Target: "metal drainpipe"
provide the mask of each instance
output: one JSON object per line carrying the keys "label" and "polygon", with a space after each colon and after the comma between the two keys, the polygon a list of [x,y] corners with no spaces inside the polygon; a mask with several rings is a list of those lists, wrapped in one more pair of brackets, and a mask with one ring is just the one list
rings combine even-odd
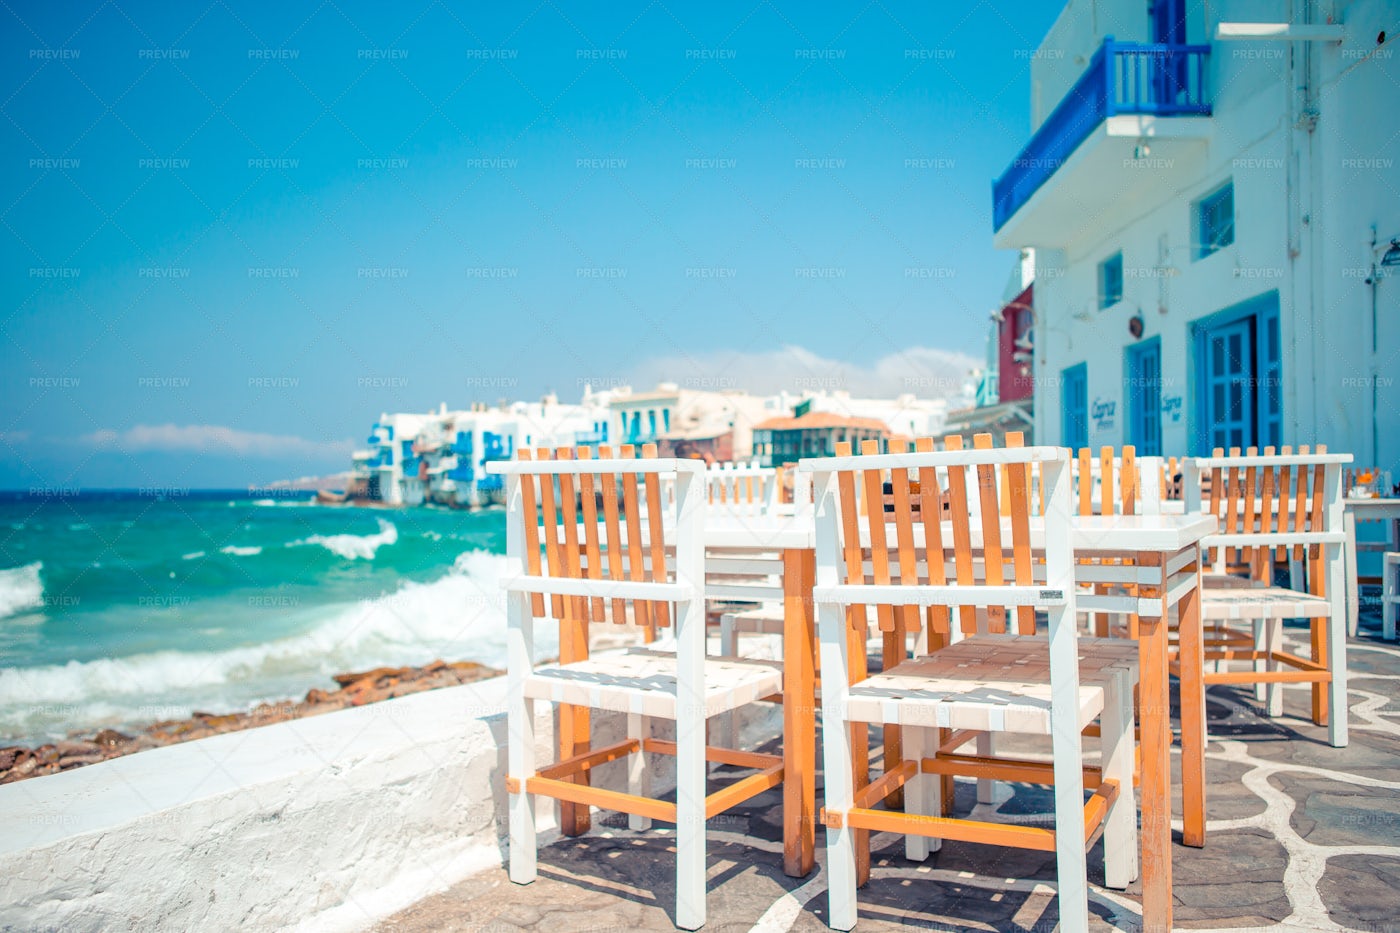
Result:
{"label": "metal drainpipe", "polygon": [[[1321,183],[1316,126],[1320,116],[1317,108],[1318,98],[1314,73],[1317,58],[1313,42],[1304,42],[1303,47],[1303,117],[1305,121],[1305,150],[1308,175],[1306,191],[1307,225],[1307,254],[1310,312],[1316,333],[1321,333],[1323,307],[1320,238],[1318,232],[1319,219],[1313,215],[1320,203],[1319,190]],[[1333,411],[1321,412],[1322,395],[1319,391],[1319,376],[1328,362],[1323,341],[1314,341],[1317,346],[1312,376],[1313,404],[1318,434],[1315,440],[1321,441],[1321,425],[1332,423]],[[1306,22],[1312,24],[1320,20],[1315,14],[1320,0],[1305,0]],[[1344,408],[1335,415],[1347,421],[1348,436],[1352,425]]]}

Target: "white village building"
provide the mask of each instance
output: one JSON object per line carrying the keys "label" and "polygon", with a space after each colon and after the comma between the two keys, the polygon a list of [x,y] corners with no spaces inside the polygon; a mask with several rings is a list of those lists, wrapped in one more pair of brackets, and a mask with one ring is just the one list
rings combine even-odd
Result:
{"label": "white village building", "polygon": [[1356,454],[1356,462],[1392,469],[1400,462],[1400,40],[1400,4],[1393,0],[1215,0],[1071,0],[1031,58],[1032,134],[994,186],[995,245],[1033,251],[1035,269],[1033,330],[1035,438],[1040,442],[1072,445],[1135,444],[1141,453],[1188,454],[1232,447],[1317,444]]}

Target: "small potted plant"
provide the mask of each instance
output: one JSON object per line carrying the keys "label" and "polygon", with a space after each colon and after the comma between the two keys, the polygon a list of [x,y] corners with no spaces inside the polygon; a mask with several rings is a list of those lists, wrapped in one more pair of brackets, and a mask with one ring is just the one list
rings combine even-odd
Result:
{"label": "small potted plant", "polygon": [[1354,498],[1374,498],[1379,492],[1375,489],[1377,478],[1375,472],[1367,470],[1356,475],[1349,495]]}

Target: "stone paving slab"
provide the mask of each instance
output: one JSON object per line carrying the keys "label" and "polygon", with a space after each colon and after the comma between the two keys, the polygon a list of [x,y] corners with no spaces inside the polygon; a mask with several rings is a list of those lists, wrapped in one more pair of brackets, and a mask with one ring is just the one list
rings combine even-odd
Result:
{"label": "stone paving slab", "polygon": [[[1352,742],[1346,750],[1327,746],[1325,729],[1310,723],[1307,687],[1286,688],[1284,718],[1264,718],[1250,688],[1214,686],[1209,692],[1211,740],[1208,751],[1208,835],[1206,848],[1173,847],[1177,929],[1298,931],[1329,930],[1400,933],[1400,648],[1380,642],[1378,620],[1368,617],[1352,647],[1353,669],[1366,672],[1352,683]],[[380,933],[521,931],[672,930],[675,840],[666,828],[632,833],[618,814],[598,814],[593,833],[540,848],[539,880],[528,886],[512,885],[501,868],[481,873],[380,923]],[[905,860],[902,838],[885,834],[873,837],[872,882],[859,892],[860,930],[1050,931],[1057,922],[1052,854],[948,842],[924,864]],[[781,791],[773,790],[710,823],[707,931],[818,931],[827,929],[823,837],[818,838],[819,870],[807,879],[789,879],[781,872]],[[1137,930],[1140,916],[1139,889],[1117,892],[1103,889],[1102,845],[1089,851],[1092,930]],[[993,811],[1014,822],[1049,822],[1052,799],[1046,788],[1011,784],[1009,798],[994,805],[977,805],[974,818]],[[975,784],[959,780],[957,808],[963,814],[975,805]]]}

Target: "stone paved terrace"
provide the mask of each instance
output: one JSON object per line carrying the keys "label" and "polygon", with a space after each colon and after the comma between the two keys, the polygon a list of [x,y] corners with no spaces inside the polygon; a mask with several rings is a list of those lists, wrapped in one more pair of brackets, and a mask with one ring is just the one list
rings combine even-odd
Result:
{"label": "stone paved terrace", "polygon": [[[1400,648],[1380,643],[1378,618],[1363,616],[1361,635],[1351,645],[1352,744],[1333,750],[1307,716],[1308,688],[1287,688],[1284,718],[1272,721],[1257,715],[1249,688],[1218,686],[1209,689],[1209,833],[1205,849],[1173,847],[1177,929],[1307,931],[1319,930],[1400,931]],[[665,829],[629,832],[624,817],[604,813],[590,835],[540,847],[540,880],[528,886],[512,885],[501,868],[481,873],[380,923],[379,933],[416,933],[429,930],[502,931],[671,930],[674,893],[673,839]],[[860,891],[860,931],[913,929],[1048,932],[1057,923],[1053,857],[1047,854],[948,842],[923,865],[904,860],[902,838],[883,834],[873,838],[872,882]],[[771,790],[743,809],[710,821],[708,931],[817,931],[826,929],[823,837],[818,834],[818,872],[796,881],[781,873],[780,792]],[[1139,930],[1140,900],[1131,888],[1126,894],[1103,889],[1102,844],[1088,855],[1094,930]],[[1024,820],[1047,818],[1051,797],[1041,788],[1015,784],[1010,798],[990,808]],[[972,804],[974,784],[958,781],[959,813]]]}

